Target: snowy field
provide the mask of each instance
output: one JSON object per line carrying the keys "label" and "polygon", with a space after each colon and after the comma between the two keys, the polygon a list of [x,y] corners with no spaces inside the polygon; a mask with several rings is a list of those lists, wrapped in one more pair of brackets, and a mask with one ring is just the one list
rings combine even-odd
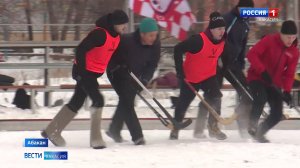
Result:
{"label": "snowy field", "polygon": [[[75,167],[86,168],[94,167],[101,168],[202,168],[271,168],[298,168],[300,164],[300,130],[287,130],[283,131],[277,130],[273,130],[267,135],[273,143],[265,144],[261,144],[247,140],[240,139],[237,131],[225,131],[230,137],[224,141],[219,141],[212,139],[206,139],[200,140],[192,138],[192,131],[186,130],[180,132],[180,139],[177,141],[168,140],[169,131],[155,130],[144,131],[147,142],[146,146],[134,146],[130,140],[130,137],[127,131],[123,131],[123,137],[129,141],[119,144],[115,143],[105,135],[104,138],[107,143],[108,148],[100,150],[96,150],[89,148],[89,131],[65,131],[63,135],[68,143],[66,147],[55,147],[51,144],[48,148],[26,148],[22,146],[24,138],[40,138],[39,132],[0,132],[0,145],[2,157],[0,161],[1,167],[10,168],[14,168],[21,167],[25,168],[40,167],[64,167],[77,168]],[[45,151],[68,151],[68,160],[64,161],[36,159],[24,159],[24,152],[32,152],[36,153]]]}

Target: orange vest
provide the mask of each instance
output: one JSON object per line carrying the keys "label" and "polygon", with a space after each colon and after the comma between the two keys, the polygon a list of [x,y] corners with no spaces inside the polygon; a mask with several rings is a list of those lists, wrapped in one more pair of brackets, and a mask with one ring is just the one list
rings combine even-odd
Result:
{"label": "orange vest", "polygon": [[223,40],[221,43],[217,44],[213,44],[205,34],[203,31],[202,33],[198,34],[202,37],[203,41],[203,46],[201,50],[197,53],[193,54],[188,52],[186,55],[186,58],[183,65],[184,72],[186,80],[192,83],[199,83],[215,75],[216,75],[217,64],[219,56],[220,56],[223,51],[225,42]]}
{"label": "orange vest", "polygon": [[95,29],[101,29],[105,31],[106,35],[106,39],[105,44],[99,47],[96,47],[92,49],[86,53],[86,69],[92,72],[99,73],[104,73],[110,60],[112,55],[118,46],[120,42],[120,38],[119,34],[117,37],[112,37],[105,29],[98,27]]}

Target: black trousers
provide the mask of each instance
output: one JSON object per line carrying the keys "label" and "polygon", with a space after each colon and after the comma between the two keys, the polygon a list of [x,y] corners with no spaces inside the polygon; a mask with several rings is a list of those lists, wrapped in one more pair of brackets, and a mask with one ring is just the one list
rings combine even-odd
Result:
{"label": "black trousers", "polygon": [[75,67],[73,67],[73,77],[76,81],[77,82],[76,84],[74,93],[71,99],[67,105],[72,111],[77,113],[78,111],[82,106],[88,95],[92,101],[92,107],[97,107],[95,108],[103,107],[104,105],[104,99],[102,95],[99,91],[99,84],[97,81],[98,76],[90,75],[80,75],[77,71]]}
{"label": "black trousers", "polygon": [[[221,107],[221,100],[222,94],[220,90],[220,86],[219,84],[216,76],[213,76],[199,83],[191,83],[194,88],[198,91],[201,89],[204,91],[204,95],[205,99],[216,111],[216,112],[220,113]],[[184,81],[183,80],[180,86],[180,93],[178,103],[176,104],[175,111],[175,120],[181,123],[184,118],[187,109],[190,104],[194,98],[195,96],[194,92],[190,89]],[[210,120],[213,121],[214,119]]]}
{"label": "black trousers", "polygon": [[266,86],[260,81],[253,81],[249,83],[249,85],[254,99],[252,105],[252,109],[250,117],[250,126],[256,128],[260,117],[262,113],[264,106],[267,101],[270,106],[270,115],[259,125],[258,129],[260,135],[264,135],[265,134],[280,121],[283,113],[283,101],[281,97],[276,91],[274,88]]}
{"label": "black trousers", "polygon": [[119,75],[115,75],[113,76],[108,74],[108,77],[119,98],[119,101],[116,110],[112,119],[112,123],[110,124],[109,129],[113,134],[120,134],[120,133],[122,129],[124,121],[125,122],[130,133],[132,137],[132,141],[134,141],[142,137],[143,137],[142,129],[136,113],[134,107],[134,101],[137,93],[135,88],[133,87],[132,86],[130,77],[127,71],[127,74]]}
{"label": "black trousers", "polygon": [[238,95],[238,104],[235,109],[235,112],[240,115],[239,116],[237,121],[240,129],[245,129],[248,127],[249,121],[248,121],[252,106],[251,107],[252,101],[250,97],[249,97],[240,85],[236,80],[237,79],[248,92],[250,95],[251,93],[248,83],[242,69],[236,68],[233,68],[229,69],[236,78],[236,79],[230,74],[228,70],[224,70],[224,71],[219,70],[217,75],[220,82],[221,87],[223,83],[223,77],[225,77],[235,89]]}

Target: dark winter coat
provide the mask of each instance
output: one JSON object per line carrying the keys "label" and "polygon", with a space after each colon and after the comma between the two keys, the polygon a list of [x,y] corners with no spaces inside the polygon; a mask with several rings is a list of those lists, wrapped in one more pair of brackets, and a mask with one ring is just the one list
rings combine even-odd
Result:
{"label": "dark winter coat", "polygon": [[15,96],[13,100],[13,104],[16,105],[17,108],[25,109],[29,109],[31,108],[30,103],[31,96],[26,93],[25,89],[21,88],[22,89],[18,89],[15,94]]}
{"label": "dark winter coat", "polygon": [[226,32],[230,26],[233,22],[236,17],[236,20],[227,35],[227,40],[226,42],[224,56],[222,56],[223,63],[226,67],[231,68],[236,68],[241,69],[241,70],[245,68],[245,54],[247,41],[248,37],[249,27],[249,19],[240,17],[240,15],[236,7],[233,10],[223,16],[225,20],[226,24]]}
{"label": "dark winter coat", "polygon": [[95,23],[96,27],[99,27],[104,28],[102,29],[95,29],[90,32],[81,42],[76,49],[76,60],[75,71],[80,74],[78,75],[85,76],[91,76],[98,77],[102,75],[102,72],[101,74],[89,71],[86,68],[86,53],[96,47],[100,47],[105,44],[106,38],[106,34],[104,30],[103,29],[105,29],[112,37],[116,37],[119,35],[114,29],[112,23],[110,23],[110,14],[100,17]]}
{"label": "dark winter coat", "polygon": [[129,74],[128,70],[132,71],[144,84],[148,83],[152,78],[159,61],[160,57],[160,48],[161,46],[159,37],[152,46],[142,45],[140,39],[140,33],[138,29],[135,32],[127,34],[121,35],[121,39],[119,47],[113,56],[108,67],[107,71],[108,75],[113,75],[114,78],[127,78]]}
{"label": "dark winter coat", "polygon": [[248,75],[247,77],[248,81],[252,81],[256,80],[263,81],[261,77],[261,72],[267,71],[271,77],[273,82],[276,86],[284,89],[284,91],[290,92],[294,79],[295,72],[298,61],[299,55],[297,44],[297,40],[296,39],[291,47],[285,47],[280,37],[280,33],[275,34],[267,35],[254,46],[250,50],[247,55],[247,57],[250,63],[250,67],[248,71]]}

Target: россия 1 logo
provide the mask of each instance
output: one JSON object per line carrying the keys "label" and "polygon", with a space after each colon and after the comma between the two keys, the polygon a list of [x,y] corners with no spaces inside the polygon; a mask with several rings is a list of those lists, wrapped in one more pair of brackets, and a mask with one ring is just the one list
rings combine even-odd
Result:
{"label": "\u0440\u043e\u0441\u0441\u0438\u044f 1 logo", "polygon": [[250,17],[265,18],[266,22],[267,20],[274,21],[278,21],[279,19],[279,8],[240,8],[240,16],[243,17]]}

